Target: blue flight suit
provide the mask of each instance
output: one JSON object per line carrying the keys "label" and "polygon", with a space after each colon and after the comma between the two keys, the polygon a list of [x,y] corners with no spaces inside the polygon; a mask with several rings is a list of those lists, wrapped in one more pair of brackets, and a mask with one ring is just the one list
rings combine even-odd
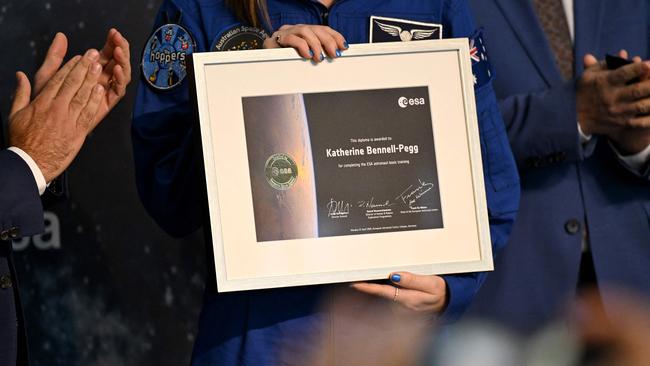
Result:
{"label": "blue flight suit", "polygon": [[[315,351],[322,345],[306,341],[316,333],[336,335],[333,324],[327,313],[318,308],[323,302],[323,290],[332,286],[305,287],[218,294],[208,288],[193,357],[193,365],[258,365],[301,364],[300,355]],[[202,191],[201,162],[192,135],[197,122],[190,99],[187,80],[169,91],[154,90],[144,78],[140,84],[135,107],[132,131],[138,190],[145,207],[163,229],[173,236],[184,236],[200,228],[204,221],[202,208],[205,200]],[[342,33],[349,43],[367,43],[369,39],[369,22],[372,15],[443,25],[443,38],[470,37],[476,30],[465,0],[362,1],[358,0],[339,0],[329,10],[315,0],[269,0],[268,6],[272,29],[266,29],[268,35],[284,24],[326,24]],[[518,176],[494,93],[488,79],[476,92],[493,251],[498,252],[505,244],[513,224],[519,201],[519,187]],[[209,51],[218,39],[239,22],[220,0],[165,0],[156,22],[156,28],[168,22],[176,21],[194,37],[197,52]],[[485,272],[445,276],[449,294],[449,303],[444,315],[448,319],[455,319],[465,310],[485,278]],[[281,350],[291,350],[292,356],[285,360],[277,353]],[[255,76],[241,75],[242,79]]]}
{"label": "blue flight suit", "polygon": [[[564,81],[562,77],[543,29],[538,20],[532,2],[519,0],[469,0],[478,24],[485,27],[491,63],[499,77],[495,81],[494,86],[520,173],[522,190],[521,206],[508,246],[495,262],[496,272],[489,277],[471,307],[471,315],[493,320],[524,333],[532,332],[563,315],[568,301],[575,296],[581,260],[584,225],[588,228],[588,239],[598,283],[602,285],[621,286],[650,296],[650,165],[639,171],[632,171],[618,159],[605,137],[597,136],[585,147],[581,146],[576,123],[576,81],[583,72],[583,56],[589,52],[601,59],[622,49],[646,59],[650,56],[648,45],[650,39],[649,6],[647,0],[610,1],[604,0],[575,0],[575,80]],[[603,298],[606,307],[610,299],[605,291]]]}

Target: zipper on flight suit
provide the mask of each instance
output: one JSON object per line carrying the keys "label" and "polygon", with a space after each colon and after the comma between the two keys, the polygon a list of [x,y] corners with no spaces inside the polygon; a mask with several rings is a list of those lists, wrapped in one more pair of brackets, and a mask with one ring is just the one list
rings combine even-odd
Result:
{"label": "zipper on flight suit", "polygon": [[[313,5],[314,5],[318,15],[320,22],[321,25],[329,26],[329,16],[332,8],[328,8],[317,0],[312,0]],[[333,7],[338,3],[336,2],[331,6]]]}
{"label": "zipper on flight suit", "polygon": [[324,10],[326,11],[321,11],[320,16],[321,14],[321,24],[326,26],[329,25],[329,10]]}

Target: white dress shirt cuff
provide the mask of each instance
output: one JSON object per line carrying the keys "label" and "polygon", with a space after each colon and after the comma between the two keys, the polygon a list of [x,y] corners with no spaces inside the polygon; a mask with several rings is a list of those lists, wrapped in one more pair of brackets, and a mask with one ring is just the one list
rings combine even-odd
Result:
{"label": "white dress shirt cuff", "polygon": [[580,138],[580,141],[582,145],[586,144],[586,143],[590,142],[593,137],[593,135],[587,135],[583,132],[579,123],[577,125]]}
{"label": "white dress shirt cuff", "polygon": [[8,150],[12,151],[22,158],[27,164],[32,172],[38,188],[39,195],[42,195],[45,191],[47,187],[47,183],[44,176],[42,172],[34,160],[25,152],[21,149],[17,147],[9,147]]}
{"label": "white dress shirt cuff", "polygon": [[650,159],[650,144],[643,150],[635,154],[626,156],[622,155],[616,147],[610,141],[610,145],[613,150],[617,155],[620,160],[630,168],[635,171],[639,172]]}

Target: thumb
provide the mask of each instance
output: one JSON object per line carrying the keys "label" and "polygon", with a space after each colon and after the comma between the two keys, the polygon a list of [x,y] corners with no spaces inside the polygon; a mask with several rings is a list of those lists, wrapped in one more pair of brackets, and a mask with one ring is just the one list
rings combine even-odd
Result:
{"label": "thumb", "polygon": [[31,91],[31,85],[29,80],[27,76],[22,72],[17,72],[16,75],[17,86],[14,94],[14,98],[11,109],[10,116],[12,116],[19,111],[25,108],[29,105],[30,101]]}
{"label": "thumb", "polygon": [[619,57],[627,60],[629,57],[629,53],[624,49],[623,49],[619,51],[618,55]]}
{"label": "thumb", "polygon": [[34,79],[34,93],[38,95],[50,79],[54,76],[61,66],[67,53],[68,43],[67,37],[62,33],[58,32],[55,36],[48,50],[42,65],[36,73]]}
{"label": "thumb", "polygon": [[583,61],[585,68],[590,68],[599,63],[597,59],[594,55],[590,54],[586,54],[583,59]]}

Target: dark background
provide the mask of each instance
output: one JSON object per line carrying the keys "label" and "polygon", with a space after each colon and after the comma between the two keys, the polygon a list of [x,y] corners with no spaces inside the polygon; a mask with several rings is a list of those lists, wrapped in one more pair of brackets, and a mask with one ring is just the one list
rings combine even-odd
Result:
{"label": "dark background", "polygon": [[41,62],[52,38],[57,31],[65,32],[70,42],[69,55],[82,53],[89,47],[101,48],[110,27],[117,27],[131,43],[134,79],[124,100],[88,139],[80,155],[69,170],[69,199],[47,209],[47,235],[15,244],[22,299],[25,308],[32,365],[85,365],[186,365],[189,361],[205,281],[204,250],[199,234],[184,240],[174,240],[165,235],[145,213],[136,193],[130,133],[131,113],[139,72],[140,55],[144,44],[150,33],[160,0],[126,1],[52,0],[44,1],[22,0],[1,0],[0,5],[0,43],[3,47],[0,59],[0,112],[6,122],[14,85],[14,71],[22,70],[32,77]]}

